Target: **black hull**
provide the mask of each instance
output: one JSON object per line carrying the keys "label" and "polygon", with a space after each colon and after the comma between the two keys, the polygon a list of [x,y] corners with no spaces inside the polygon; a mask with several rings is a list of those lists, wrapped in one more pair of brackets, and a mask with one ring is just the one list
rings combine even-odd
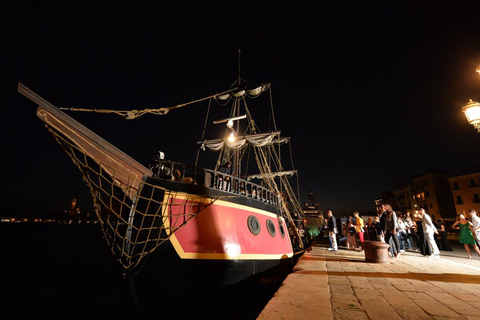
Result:
{"label": "black hull", "polygon": [[[169,288],[169,295],[182,295],[187,287],[189,292],[201,287],[200,295],[202,290],[252,283],[273,283],[281,281],[292,271],[294,266],[303,252],[295,252],[293,256],[273,259],[186,259],[180,257],[170,241],[166,241],[145,257],[141,264],[129,275],[132,288],[137,294],[140,300],[144,300],[146,296],[155,295],[154,288]],[[248,197],[237,195],[203,186],[192,185],[161,179],[152,178],[147,181],[152,185],[160,186],[171,191],[214,197],[224,197],[226,202],[246,206],[255,210],[261,210],[272,213],[277,214],[276,208],[268,203]],[[145,193],[152,194],[150,189],[144,188]]]}
{"label": "black hull", "polygon": [[137,274],[126,275],[130,282],[132,293],[136,295],[137,299],[141,302],[153,295],[164,294],[167,289],[169,298],[180,297],[186,292],[200,294],[205,291],[213,290],[223,287],[246,284],[272,283],[281,282],[292,271],[297,259],[295,257],[278,260],[212,260],[190,259],[180,259],[170,243],[165,243],[146,258]]}

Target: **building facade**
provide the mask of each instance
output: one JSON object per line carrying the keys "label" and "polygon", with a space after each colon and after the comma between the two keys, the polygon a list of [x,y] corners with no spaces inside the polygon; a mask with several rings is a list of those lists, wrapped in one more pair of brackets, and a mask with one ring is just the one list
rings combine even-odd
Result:
{"label": "building facade", "polygon": [[448,179],[449,181],[455,206],[456,214],[463,214],[467,216],[468,210],[473,209],[480,213],[480,172],[473,173],[452,177]]}
{"label": "building facade", "polygon": [[448,179],[454,175],[452,173],[438,172],[430,172],[412,179],[411,182],[411,197],[413,206],[415,210],[422,208],[424,208],[434,220],[441,218],[446,219],[456,218],[456,211],[453,199],[452,191]]}
{"label": "building facade", "polygon": [[413,205],[412,206],[413,200],[411,196],[411,181],[403,183],[398,183],[394,184],[393,192],[393,196],[395,200],[394,203],[394,210],[402,213],[407,212],[411,212],[415,209]]}
{"label": "building facade", "polygon": [[[381,203],[390,203],[392,207],[397,213],[404,214],[407,212],[413,214],[417,213],[420,208],[424,208],[435,220],[441,218],[449,220],[456,218],[456,210],[450,185],[449,178],[455,176],[451,173],[432,170],[428,170],[423,173],[416,176],[405,182],[399,183],[395,183],[392,192],[394,198],[389,201],[381,201]],[[380,203],[377,199],[375,203],[377,210]]]}

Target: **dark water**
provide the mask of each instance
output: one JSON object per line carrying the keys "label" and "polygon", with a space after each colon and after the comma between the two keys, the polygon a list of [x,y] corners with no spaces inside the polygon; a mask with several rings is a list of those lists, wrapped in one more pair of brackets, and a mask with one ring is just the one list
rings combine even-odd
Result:
{"label": "dark water", "polygon": [[127,281],[123,278],[121,268],[109,252],[98,225],[60,225],[54,224],[0,223],[0,268],[1,274],[0,287],[3,310],[1,319],[130,319],[142,316],[154,316],[160,319],[190,319],[194,317],[206,317],[210,319],[255,319],[277,290],[281,283],[269,284],[240,285],[216,290],[206,288],[201,294],[189,295],[189,288],[185,288],[186,295],[179,298],[171,299],[166,295],[153,297],[146,303],[134,304]]}

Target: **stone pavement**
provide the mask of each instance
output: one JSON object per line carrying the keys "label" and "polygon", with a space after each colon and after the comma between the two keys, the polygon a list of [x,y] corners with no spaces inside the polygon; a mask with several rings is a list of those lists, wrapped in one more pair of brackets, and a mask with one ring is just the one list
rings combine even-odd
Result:
{"label": "stone pavement", "polygon": [[336,252],[328,251],[328,244],[324,241],[315,241],[311,251],[304,253],[291,274],[289,274],[279,289],[258,316],[256,320],[337,319],[389,319],[480,319],[480,259],[476,252],[472,249],[472,259],[468,259],[464,247],[455,240],[449,241],[454,251],[441,251],[440,259],[421,256],[420,252],[410,251],[404,253],[397,259],[391,258],[388,263],[366,263],[364,252],[347,250],[341,248]]}

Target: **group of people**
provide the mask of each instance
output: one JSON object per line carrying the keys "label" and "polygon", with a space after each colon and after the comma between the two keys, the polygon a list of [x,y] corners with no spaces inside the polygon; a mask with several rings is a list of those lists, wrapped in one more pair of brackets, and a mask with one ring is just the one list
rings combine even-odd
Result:
{"label": "group of people", "polygon": [[346,238],[346,243],[347,249],[352,250],[358,249],[363,250],[362,245],[364,241],[365,237],[364,238],[365,232],[365,225],[363,219],[359,216],[359,212],[355,210],[354,214],[355,222],[352,216],[348,217],[347,221],[344,225],[344,234]]}
{"label": "group of people", "polygon": [[343,233],[339,233],[337,226],[336,218],[330,209],[327,213],[327,218],[325,228],[328,230],[330,243],[329,251],[338,251],[338,243],[342,241],[346,241],[347,249],[354,250],[358,248],[363,251],[363,249],[361,245],[364,241],[365,227],[363,219],[360,216],[358,211],[354,211],[355,222],[353,221],[353,217],[349,217],[347,222],[343,226]]}
{"label": "group of people", "polygon": [[[397,215],[389,204],[382,204],[382,214],[375,217],[369,217],[366,224],[356,210],[352,216],[348,217],[346,223],[342,224],[341,233],[337,228],[336,218],[330,209],[327,213],[326,228],[328,229],[330,244],[329,250],[336,251],[339,243],[344,241],[348,250],[363,249],[362,245],[365,240],[376,241],[382,241],[390,244],[389,251],[390,256],[397,258],[407,249],[419,251],[424,256],[435,258],[440,257],[440,250],[453,251],[448,241],[445,225],[442,219],[434,221],[428,213],[422,207],[413,218],[409,215],[404,218]],[[460,230],[460,237],[459,242],[463,244],[468,254],[468,258],[471,259],[471,245],[480,257],[480,219],[477,215],[475,210],[470,210],[471,222],[467,220],[463,214],[458,215],[457,220],[451,228]]]}

